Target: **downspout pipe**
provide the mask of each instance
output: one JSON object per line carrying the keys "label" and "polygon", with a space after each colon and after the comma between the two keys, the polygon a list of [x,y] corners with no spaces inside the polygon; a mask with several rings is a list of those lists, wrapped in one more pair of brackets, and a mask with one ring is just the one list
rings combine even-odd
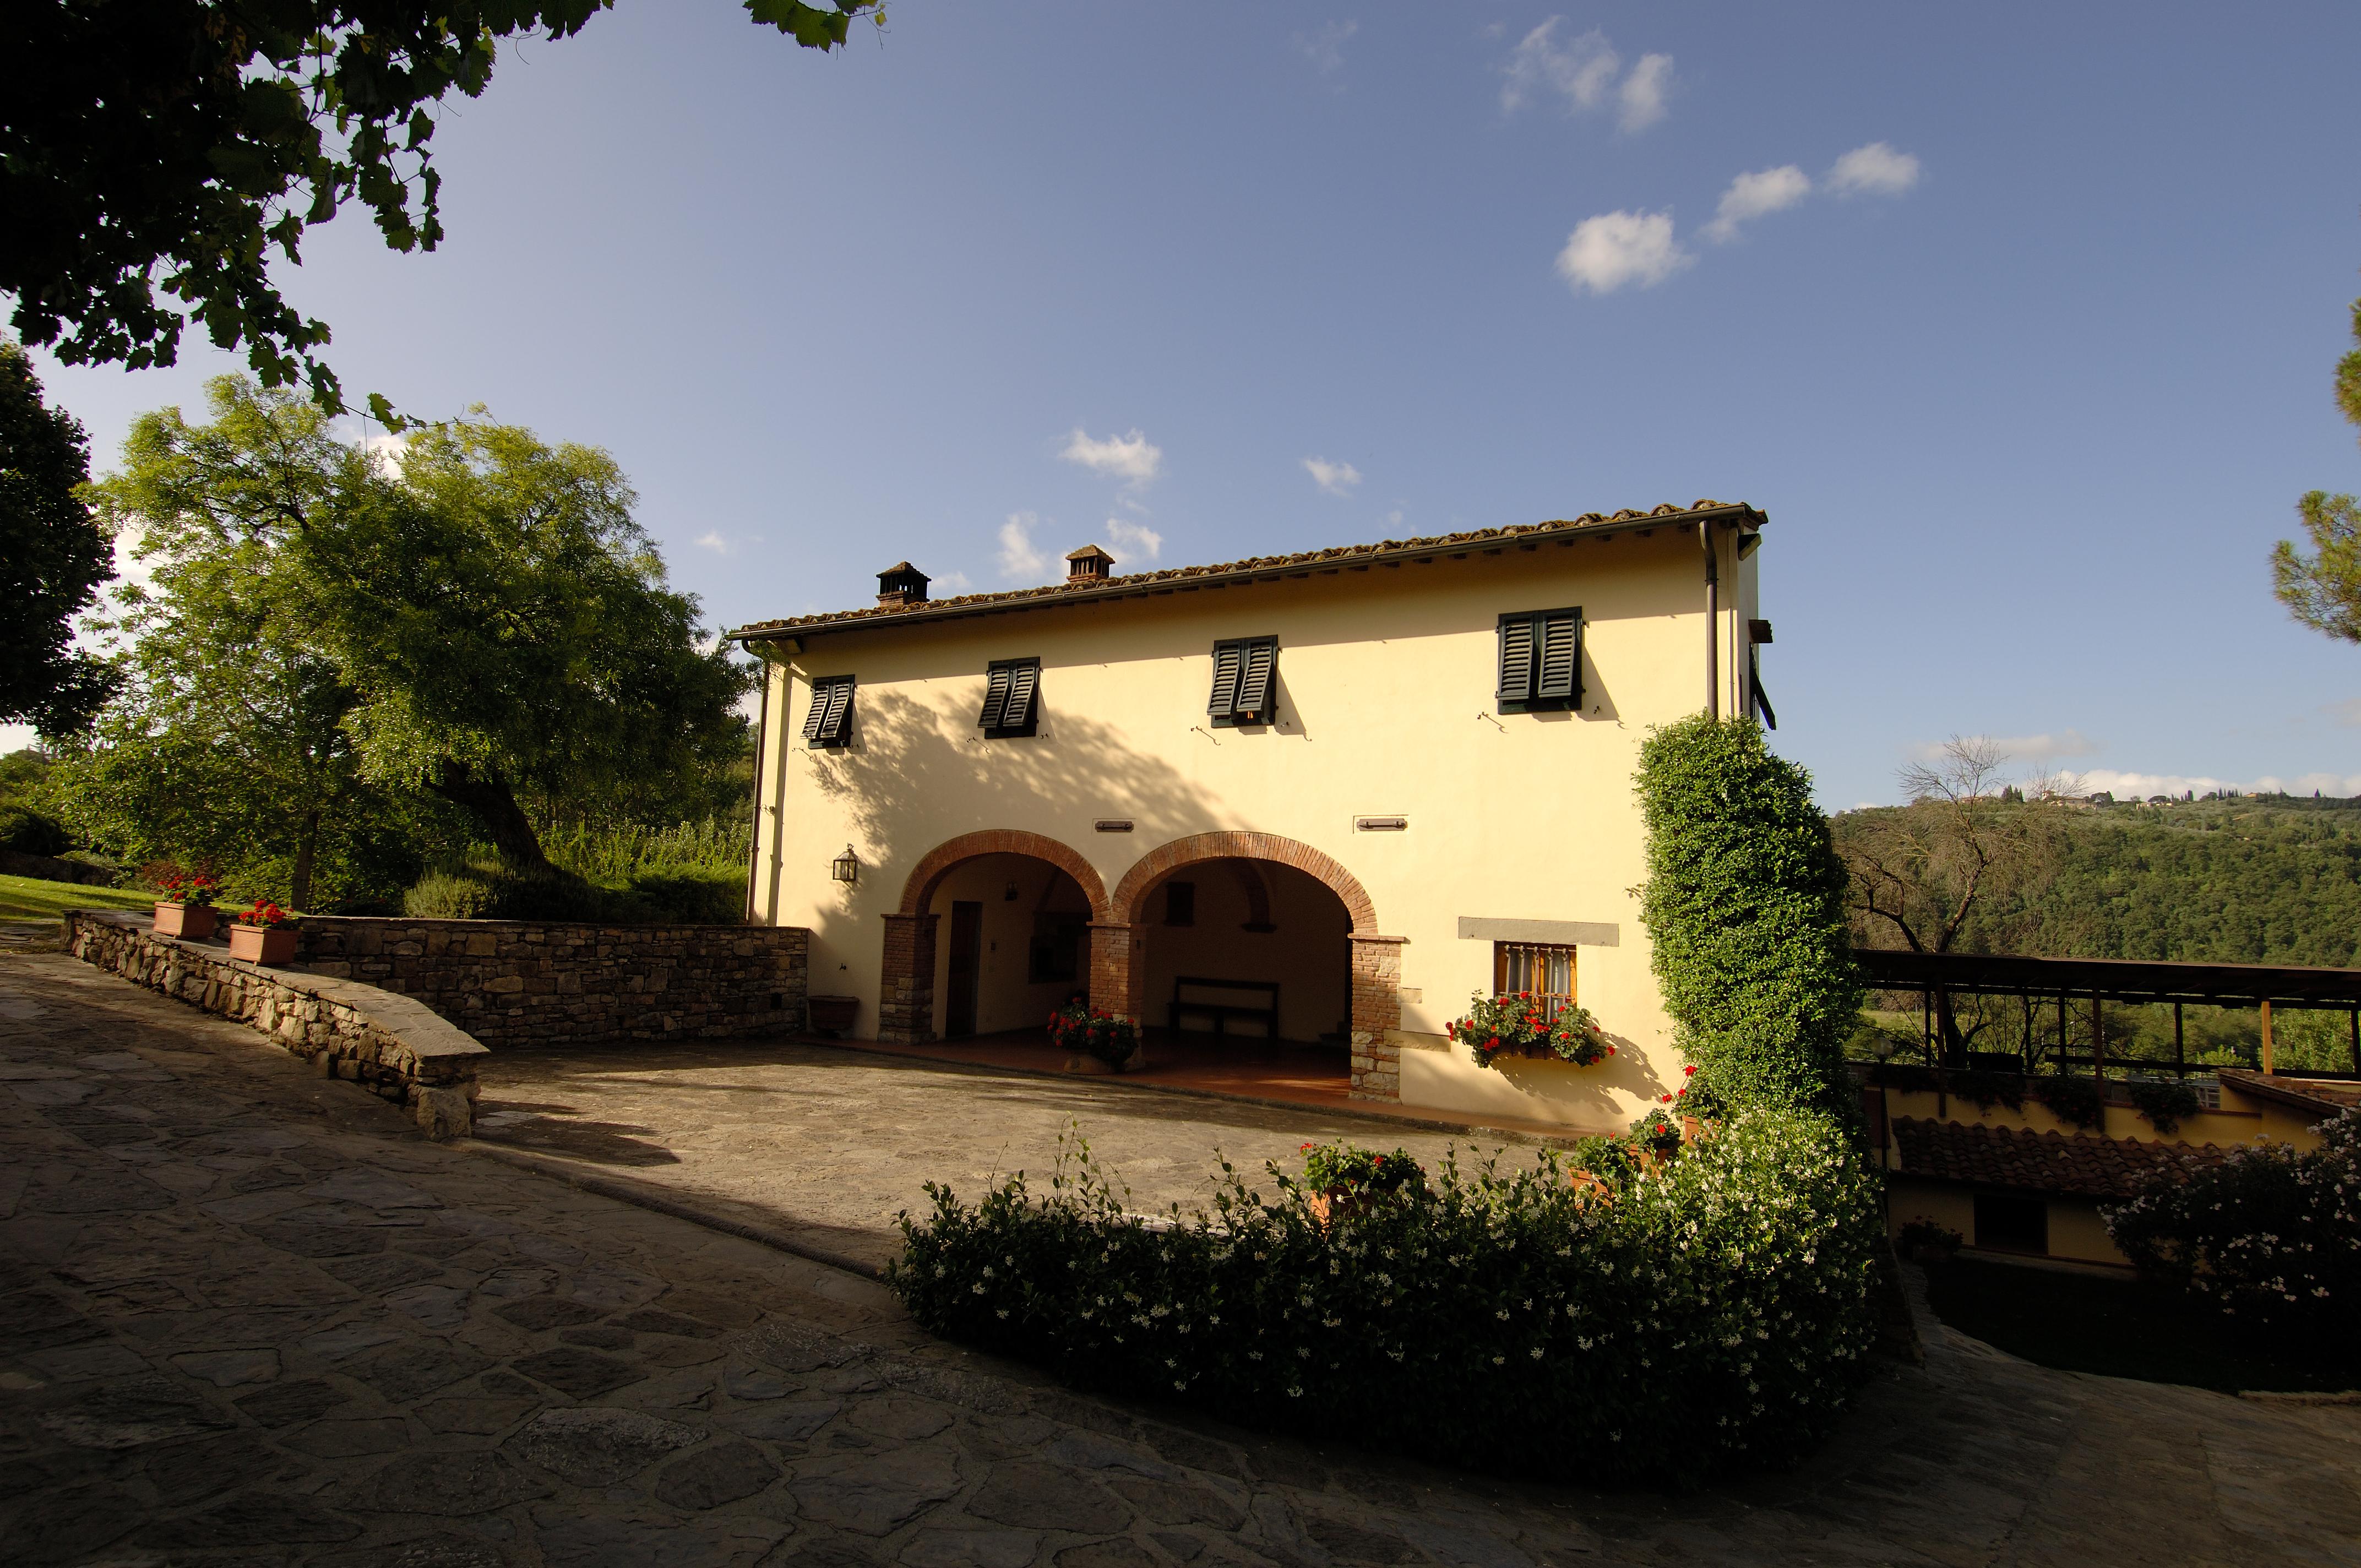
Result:
{"label": "downspout pipe", "polygon": [[1706,712],[1708,717],[1719,717],[1720,706],[1719,674],[1719,581],[1718,556],[1713,533],[1713,522],[1708,519],[1700,519],[1699,529],[1704,553],[1707,658],[1706,664]]}
{"label": "downspout pipe", "polygon": [[744,920],[750,926],[755,922],[761,854],[760,841],[763,808],[763,783],[767,739],[767,722],[773,667],[770,660],[758,652],[760,675],[757,748],[752,769],[752,806]]}

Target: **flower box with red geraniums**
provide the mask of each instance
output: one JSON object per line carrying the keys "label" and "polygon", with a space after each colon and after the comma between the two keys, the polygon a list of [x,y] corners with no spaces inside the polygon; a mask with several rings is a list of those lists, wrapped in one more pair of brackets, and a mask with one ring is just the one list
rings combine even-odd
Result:
{"label": "flower box with red geraniums", "polygon": [[1617,1047],[1609,1042],[1588,1010],[1568,1003],[1553,1017],[1547,1014],[1545,1000],[1526,992],[1489,997],[1479,992],[1472,993],[1469,1014],[1445,1025],[1447,1036],[1467,1047],[1472,1059],[1480,1067],[1496,1068],[1499,1058],[1510,1056],[1551,1058],[1580,1066],[1592,1065],[1614,1054]]}
{"label": "flower box with red geraniums", "polygon": [[228,936],[231,958],[264,965],[283,965],[293,959],[296,947],[296,934],[290,916],[274,904],[258,898],[251,908],[236,913]]}
{"label": "flower box with red geraniums", "polygon": [[198,941],[210,937],[216,928],[217,916],[212,904],[218,891],[218,881],[203,873],[173,871],[158,882],[159,896],[155,902],[153,929],[156,934]]}
{"label": "flower box with red geraniums", "polygon": [[1115,1017],[1078,999],[1052,1014],[1046,1025],[1050,1041],[1069,1052],[1068,1071],[1119,1071],[1136,1069],[1144,1063],[1137,1026],[1130,1021]]}

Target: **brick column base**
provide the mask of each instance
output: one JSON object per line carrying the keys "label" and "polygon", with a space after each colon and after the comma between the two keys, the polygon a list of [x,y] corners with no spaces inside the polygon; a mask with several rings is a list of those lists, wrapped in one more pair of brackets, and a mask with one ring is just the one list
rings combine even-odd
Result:
{"label": "brick column base", "polygon": [[1143,1026],[1144,933],[1133,924],[1093,922],[1088,927],[1090,934],[1089,1001],[1093,1007]]}
{"label": "brick column base", "polygon": [[1348,938],[1351,950],[1351,1097],[1398,1102],[1400,1096],[1399,1043],[1392,1037],[1400,1026],[1400,950],[1406,939],[1393,937],[1353,935]]}
{"label": "brick column base", "polygon": [[938,916],[931,914],[914,915],[884,914],[885,930],[880,992],[878,1040],[890,1043],[926,1044],[934,1040],[933,1020]]}

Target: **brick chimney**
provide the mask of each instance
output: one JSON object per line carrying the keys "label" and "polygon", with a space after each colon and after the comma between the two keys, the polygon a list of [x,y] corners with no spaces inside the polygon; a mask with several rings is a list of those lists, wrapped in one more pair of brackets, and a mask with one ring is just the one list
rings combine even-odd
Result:
{"label": "brick chimney", "polygon": [[1065,558],[1069,563],[1068,586],[1081,586],[1105,582],[1110,577],[1115,561],[1110,554],[1096,544],[1091,544],[1069,553]]}
{"label": "brick chimney", "polygon": [[906,560],[878,575],[879,588],[877,602],[880,607],[893,607],[928,602],[929,578]]}

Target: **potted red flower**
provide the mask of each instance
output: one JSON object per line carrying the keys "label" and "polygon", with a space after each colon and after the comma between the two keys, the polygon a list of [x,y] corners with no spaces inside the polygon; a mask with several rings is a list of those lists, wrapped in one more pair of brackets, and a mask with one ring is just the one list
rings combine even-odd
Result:
{"label": "potted red flower", "polygon": [[231,958],[265,965],[284,965],[294,958],[297,936],[291,923],[292,917],[273,903],[258,898],[251,908],[236,913],[228,937]]}
{"label": "potted red flower", "polygon": [[211,937],[216,928],[216,912],[213,905],[220,885],[215,879],[202,872],[170,871],[159,881],[152,929],[157,935],[199,940]]}
{"label": "potted red flower", "polygon": [[1064,1070],[1075,1072],[1115,1072],[1136,1070],[1146,1064],[1136,1025],[1077,1000],[1053,1013],[1046,1027],[1051,1042],[1069,1052]]}

